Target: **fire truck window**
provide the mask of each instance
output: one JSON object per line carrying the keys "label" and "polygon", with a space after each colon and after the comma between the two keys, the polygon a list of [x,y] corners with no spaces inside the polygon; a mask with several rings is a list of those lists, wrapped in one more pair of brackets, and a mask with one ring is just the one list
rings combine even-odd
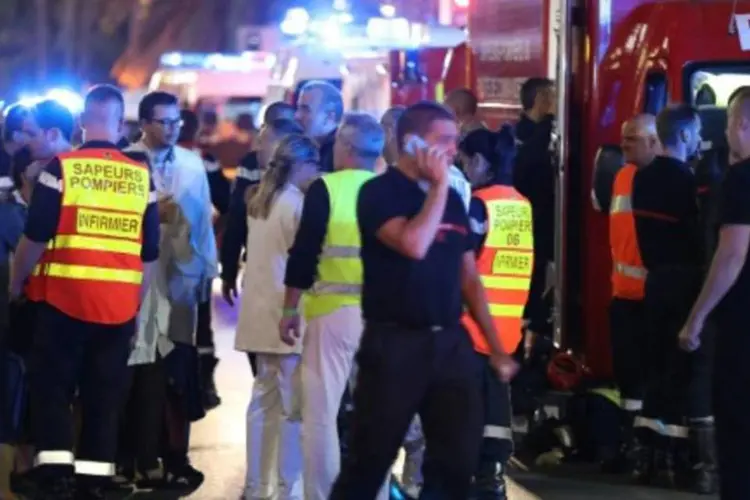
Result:
{"label": "fire truck window", "polygon": [[656,114],[667,104],[667,83],[666,74],[659,72],[655,72],[647,75],[645,83],[644,94],[644,113]]}
{"label": "fire truck window", "polygon": [[720,108],[726,108],[730,97],[739,87],[750,86],[750,66],[726,65],[724,66],[702,67],[694,69],[688,73],[686,81],[686,92],[689,96],[691,104],[699,108],[713,107]]}

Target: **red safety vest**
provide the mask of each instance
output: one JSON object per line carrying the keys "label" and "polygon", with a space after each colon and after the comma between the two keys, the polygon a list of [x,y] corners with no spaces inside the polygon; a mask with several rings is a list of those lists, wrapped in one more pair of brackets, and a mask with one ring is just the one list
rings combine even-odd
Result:
{"label": "red safety vest", "polygon": [[[488,230],[483,248],[478,257],[477,268],[485,288],[491,316],[503,347],[507,352],[513,352],[521,340],[522,316],[528,297],[532,273],[534,256],[533,247],[532,212],[530,202],[511,186],[492,186],[475,191],[473,195],[483,201],[487,209],[488,219]],[[479,327],[467,312],[463,318],[463,323],[470,335],[476,351],[483,354],[490,354],[489,346]]]}
{"label": "red safety vest", "polygon": [[141,256],[143,215],[150,201],[150,174],[147,166],[129,158],[117,150],[103,149],[84,149],[58,155],[62,168],[62,177],[57,187],[62,195],[62,206],[57,230],[30,277],[26,292],[30,300],[46,302],[70,317],[95,324],[115,325],[124,323],[134,318],[138,310],[143,271]]}
{"label": "red safety vest", "polygon": [[633,182],[637,171],[636,165],[628,164],[618,172],[613,187],[612,198],[610,210],[610,242],[613,266],[612,275],[612,297],[633,300],[643,300],[645,292],[645,284],[647,272],[640,255],[636,232],[635,219],[632,207]]}

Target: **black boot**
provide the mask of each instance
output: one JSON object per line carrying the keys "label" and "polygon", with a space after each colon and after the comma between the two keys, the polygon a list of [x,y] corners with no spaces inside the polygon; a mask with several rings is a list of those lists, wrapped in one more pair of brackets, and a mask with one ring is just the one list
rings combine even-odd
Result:
{"label": "black boot", "polygon": [[660,487],[672,489],[678,487],[678,470],[676,460],[676,446],[679,440],[663,436],[658,436],[654,450],[654,466],[655,478],[652,484]]}
{"label": "black boot", "polygon": [[71,477],[58,477],[56,478],[45,478],[40,482],[38,491],[31,496],[35,500],[75,500],[75,479]]}
{"label": "black boot", "polygon": [[690,441],[694,459],[693,466],[692,488],[696,493],[708,495],[717,493],[718,489],[718,471],[715,440],[715,431],[713,423],[708,423],[704,422],[695,424],[690,428]]}
{"label": "black boot", "polygon": [[473,486],[473,500],[507,500],[507,489],[504,474],[505,466],[501,463],[484,461],[480,464],[475,476]]}
{"label": "black boot", "polygon": [[201,380],[203,391],[203,406],[206,411],[212,410],[221,404],[221,400],[218,394],[214,378],[215,369],[218,363],[218,359],[212,354],[207,354],[200,357],[201,376]]}
{"label": "black boot", "polygon": [[634,433],[633,440],[630,446],[633,466],[632,472],[632,476],[635,481],[642,484],[651,484],[655,478],[655,460],[656,458],[655,447],[657,435],[648,428],[638,428]]}
{"label": "black boot", "polygon": [[636,458],[634,454],[636,442],[633,425],[637,413],[621,410],[622,414],[620,441],[620,445],[616,455],[602,462],[602,472],[609,474],[620,474],[629,472],[634,469]]}

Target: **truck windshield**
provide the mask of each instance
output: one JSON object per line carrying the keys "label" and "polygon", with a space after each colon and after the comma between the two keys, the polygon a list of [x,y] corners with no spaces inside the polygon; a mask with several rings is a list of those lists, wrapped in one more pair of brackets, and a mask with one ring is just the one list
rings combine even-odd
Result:
{"label": "truck windshield", "polygon": [[686,95],[690,95],[690,103],[699,108],[711,107],[726,108],[730,98],[737,89],[744,86],[750,86],[750,65],[724,64],[726,65],[692,65],[686,79]]}

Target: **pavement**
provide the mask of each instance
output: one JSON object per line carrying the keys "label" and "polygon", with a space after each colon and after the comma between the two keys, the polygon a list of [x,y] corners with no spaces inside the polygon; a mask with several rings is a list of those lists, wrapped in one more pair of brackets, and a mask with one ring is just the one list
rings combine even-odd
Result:
{"label": "pavement", "polygon": [[[245,413],[252,386],[252,377],[245,353],[237,353],[233,348],[237,309],[228,308],[217,294],[215,298],[214,319],[214,330],[220,362],[217,369],[217,381],[222,404],[201,421],[194,425],[191,446],[191,457],[194,466],[206,474],[205,483],[197,490],[185,498],[200,500],[240,500],[245,473]],[[611,478],[601,476],[584,480],[559,477],[559,470],[557,474],[545,474],[525,472],[514,472],[510,481],[510,500],[586,500],[590,499],[665,500],[691,500],[700,498],[712,500],[712,498],[651,488],[636,487],[616,482]],[[148,498],[171,498],[162,494],[150,494]],[[395,469],[400,470],[397,463]]]}

